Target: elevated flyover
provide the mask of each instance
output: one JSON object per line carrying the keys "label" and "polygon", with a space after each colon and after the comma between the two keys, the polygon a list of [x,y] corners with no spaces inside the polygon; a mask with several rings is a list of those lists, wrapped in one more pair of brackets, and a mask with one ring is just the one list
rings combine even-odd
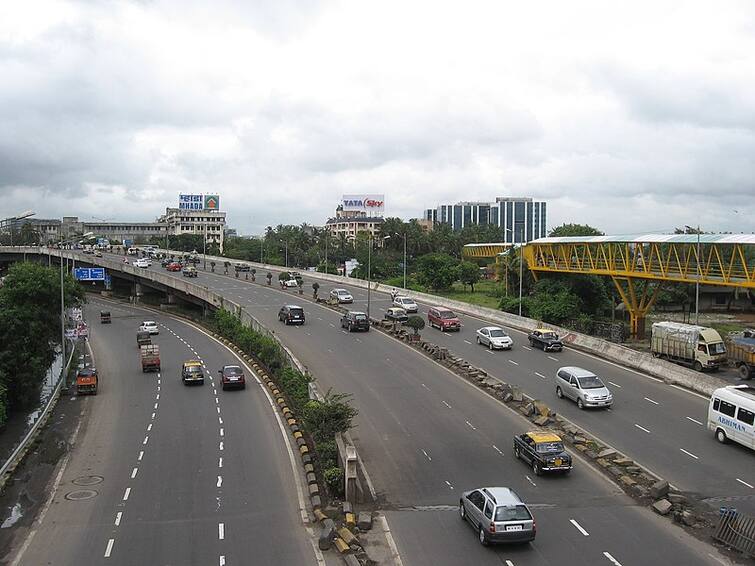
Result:
{"label": "elevated flyover", "polygon": [[642,334],[644,319],[664,282],[675,282],[732,287],[755,290],[755,235],[727,235],[689,234],[677,235],[645,234],[628,236],[546,237],[531,242],[524,247],[524,257],[535,278],[542,273],[566,273],[607,276],[611,277],[630,315],[631,333],[636,336]]}

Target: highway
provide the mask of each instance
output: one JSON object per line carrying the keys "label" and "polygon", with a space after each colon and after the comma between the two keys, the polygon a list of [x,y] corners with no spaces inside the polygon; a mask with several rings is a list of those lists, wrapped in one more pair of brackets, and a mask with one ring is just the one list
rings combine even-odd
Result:
{"label": "highway", "polygon": [[[327,308],[299,300],[298,294],[221,275],[201,272],[197,284],[208,285],[228,298],[244,305],[256,318],[276,331],[316,376],[322,387],[351,393],[360,412],[353,435],[398,544],[404,564],[516,564],[711,564],[713,548],[698,542],[634,502],[578,458],[575,471],[568,477],[536,477],[511,454],[512,437],[531,426],[523,418],[415,351],[378,332],[351,335],[338,329],[338,315]],[[456,509],[461,491],[486,485],[506,485],[516,489],[527,502],[534,505],[539,535],[532,547],[498,547],[492,550],[481,548],[472,530],[460,522]],[[304,327],[287,327],[277,322],[277,312],[282,303],[303,303],[309,320]]]}
{"label": "highway", "polygon": [[[244,565],[249,564],[317,564],[319,553],[303,521],[298,468],[293,468],[290,454],[274,411],[262,387],[247,372],[247,390],[223,392],[217,382],[217,370],[224,364],[239,363],[229,350],[189,324],[136,308],[93,300],[84,310],[91,326],[90,339],[101,382],[98,395],[65,400],[88,406],[67,465],[61,469],[55,491],[16,564],[69,566],[73,564],[184,564]],[[162,368],[160,373],[142,373],[134,336],[141,320],[157,320],[161,333],[152,339],[160,346]],[[184,386],[180,379],[181,362],[190,358],[200,359],[206,367],[206,383],[202,386]],[[112,312],[112,325],[101,325],[98,321],[100,307]]]}

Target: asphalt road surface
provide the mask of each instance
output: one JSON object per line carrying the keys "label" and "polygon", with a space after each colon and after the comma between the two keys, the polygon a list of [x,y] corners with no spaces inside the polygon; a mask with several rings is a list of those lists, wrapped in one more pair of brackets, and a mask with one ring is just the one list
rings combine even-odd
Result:
{"label": "asphalt road surface", "polygon": [[[82,424],[67,466],[62,469],[57,489],[17,564],[70,566],[74,564],[175,565],[317,564],[319,554],[303,521],[296,474],[275,413],[262,387],[247,373],[248,384],[246,390],[222,391],[216,371],[224,364],[239,363],[229,350],[185,322],[126,306],[93,302],[86,309],[100,385],[99,395],[76,400],[91,403],[91,414]],[[142,373],[134,336],[141,320],[157,320],[161,334],[152,338],[160,347],[162,368],[159,373]],[[205,385],[184,386],[179,378],[182,361],[191,358],[200,359],[206,367]],[[97,318],[101,307],[112,312],[112,325],[101,325]]]}
{"label": "asphalt road surface", "polygon": [[[197,283],[207,285],[244,306],[263,323],[274,329],[316,376],[323,387],[351,393],[360,412],[353,435],[379,498],[388,510],[387,516],[405,564],[673,564],[686,565],[715,563],[714,549],[695,540],[636,504],[579,458],[574,471],[567,477],[535,477],[524,463],[516,460],[511,453],[512,437],[531,426],[514,412],[411,349],[378,332],[348,334],[339,328],[338,315],[329,309],[301,301],[296,293],[215,274],[200,273]],[[475,534],[458,519],[456,508],[462,491],[484,485],[504,485],[514,488],[535,510],[539,536],[533,545],[487,549],[477,543]],[[307,313],[307,324],[301,327],[285,326],[277,322],[277,313],[282,303],[302,303]]]}

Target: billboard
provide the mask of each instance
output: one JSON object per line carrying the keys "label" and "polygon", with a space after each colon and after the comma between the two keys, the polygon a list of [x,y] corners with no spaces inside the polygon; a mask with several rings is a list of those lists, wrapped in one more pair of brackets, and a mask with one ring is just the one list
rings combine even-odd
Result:
{"label": "billboard", "polygon": [[364,212],[369,216],[381,216],[384,212],[384,194],[361,194],[359,195],[343,195],[342,200],[342,206],[344,211],[353,211]]}
{"label": "billboard", "polygon": [[220,209],[219,204],[219,195],[204,195],[204,210],[212,210],[217,211]]}

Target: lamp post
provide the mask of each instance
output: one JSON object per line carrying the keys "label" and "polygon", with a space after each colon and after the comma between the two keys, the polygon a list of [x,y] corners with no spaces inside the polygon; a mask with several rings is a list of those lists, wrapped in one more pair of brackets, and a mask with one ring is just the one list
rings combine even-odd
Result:
{"label": "lamp post", "polygon": [[402,235],[398,233],[394,233],[394,235],[399,236],[403,236],[403,288],[405,291],[407,284],[407,236],[406,232]]}
{"label": "lamp post", "polygon": [[[699,293],[701,272],[700,263],[700,226],[698,225],[696,230],[697,234],[696,257],[696,274],[695,297],[695,324],[699,326]],[[685,226],[688,232],[694,229],[689,226]]]}
{"label": "lamp post", "polygon": [[203,270],[206,271],[206,249],[207,229],[207,225],[205,222],[204,226],[203,235]]}
{"label": "lamp post", "polygon": [[[522,290],[523,268],[523,248],[524,242],[519,242],[519,289],[518,314],[521,318],[522,314]],[[510,232],[514,236],[515,234],[513,229],[508,228],[504,228],[505,232]],[[515,240],[512,244],[516,244]],[[506,283],[508,286],[508,281]]]}
{"label": "lamp post", "polygon": [[329,273],[328,266],[328,240],[329,230],[326,225],[325,240],[325,273],[327,274]]}
{"label": "lamp post", "polygon": [[21,213],[17,215],[6,218],[4,222],[8,223],[10,236],[10,246],[13,247],[13,232],[15,227],[15,223],[20,220],[33,216],[37,213],[30,210]]}
{"label": "lamp post", "polygon": [[288,268],[288,240],[285,240],[285,267]]}
{"label": "lamp post", "polygon": [[[371,251],[373,244],[374,238],[372,232],[370,232],[368,252],[368,282],[367,305],[367,311],[368,325],[370,320],[371,293]],[[381,238],[384,241],[390,238],[390,234]]]}

